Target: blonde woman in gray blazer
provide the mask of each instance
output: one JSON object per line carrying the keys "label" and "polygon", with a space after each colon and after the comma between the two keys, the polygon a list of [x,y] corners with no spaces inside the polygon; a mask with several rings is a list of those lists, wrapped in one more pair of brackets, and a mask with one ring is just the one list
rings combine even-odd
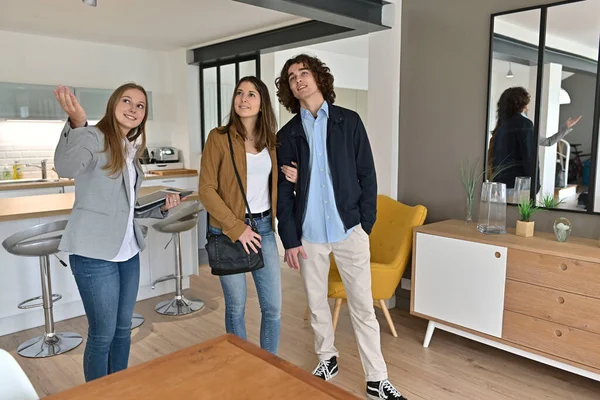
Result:
{"label": "blonde woman in gray blazer", "polygon": [[[89,326],[83,362],[85,380],[89,381],[127,368],[131,341],[130,335],[131,319],[138,292],[140,269],[139,252],[145,248],[143,234],[134,217],[134,207],[143,178],[143,173],[138,161],[146,145],[145,125],[147,118],[147,95],[143,87],[129,82],[115,90],[108,101],[105,115],[96,126],[88,126],[86,113],[69,89],[61,86],[54,91],[56,99],[69,117],[56,148],[54,157],[55,169],[60,177],[75,178],[75,200],[72,213],[62,238],[59,249],[70,254],[70,265],[83,302]],[[178,195],[168,196],[165,206],[136,217],[164,218],[170,209],[178,205],[181,200]]]}

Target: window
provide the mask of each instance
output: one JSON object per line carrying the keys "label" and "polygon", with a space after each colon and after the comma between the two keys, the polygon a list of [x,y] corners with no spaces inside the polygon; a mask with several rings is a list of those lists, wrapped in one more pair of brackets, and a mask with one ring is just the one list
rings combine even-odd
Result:
{"label": "window", "polygon": [[216,127],[224,125],[229,120],[230,106],[234,90],[237,83],[241,77],[252,75],[260,78],[260,55],[256,54],[248,57],[240,57],[219,62],[200,65],[200,95],[202,148],[210,131]]}

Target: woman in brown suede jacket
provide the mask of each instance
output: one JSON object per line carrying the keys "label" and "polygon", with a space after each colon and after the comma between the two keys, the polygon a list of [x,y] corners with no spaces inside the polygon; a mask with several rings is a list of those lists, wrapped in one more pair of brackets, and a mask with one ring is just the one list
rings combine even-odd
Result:
{"label": "woman in brown suede jacket", "polygon": [[[209,230],[214,234],[225,234],[233,241],[240,241],[248,252],[262,248],[264,267],[252,272],[256,286],[262,314],[260,336],[260,344],[262,348],[277,355],[280,334],[281,290],[280,260],[274,233],[277,197],[276,121],[267,88],[257,77],[249,76],[241,79],[236,86],[231,106],[229,121],[226,126],[213,129],[209,134],[203,151],[200,171],[199,186],[200,199],[209,214]],[[246,298],[246,273],[219,276],[224,295],[226,308],[225,317],[226,331],[246,340],[246,333],[244,317]],[[235,162],[258,232],[254,232],[249,226],[250,222],[232,163],[229,146],[228,132],[232,140]]]}

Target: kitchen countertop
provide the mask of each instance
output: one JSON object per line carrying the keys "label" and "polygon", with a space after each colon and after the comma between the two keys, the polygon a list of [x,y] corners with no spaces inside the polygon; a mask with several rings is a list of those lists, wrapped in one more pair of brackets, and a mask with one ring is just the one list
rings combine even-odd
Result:
{"label": "kitchen countertop", "polygon": [[[32,182],[22,183],[9,183],[6,181],[0,181],[0,191],[12,190],[29,189],[46,188],[70,186],[74,186],[74,180],[60,178],[62,179],[49,179],[43,182],[36,181],[32,178]],[[164,176],[153,174],[145,174],[144,180],[169,179],[191,177],[198,176],[198,174],[191,174],[188,173],[184,174],[177,174]]]}
{"label": "kitchen countertop", "polygon": [[[70,214],[71,213],[75,197],[75,193],[63,193],[59,194],[51,194],[28,196],[9,198],[0,198],[0,221],[8,221],[33,218],[39,218],[51,216]],[[151,187],[142,187],[138,195],[143,196],[167,188],[163,186],[155,186]],[[198,193],[194,193],[185,200],[198,200]],[[20,188],[26,184],[18,184]]]}

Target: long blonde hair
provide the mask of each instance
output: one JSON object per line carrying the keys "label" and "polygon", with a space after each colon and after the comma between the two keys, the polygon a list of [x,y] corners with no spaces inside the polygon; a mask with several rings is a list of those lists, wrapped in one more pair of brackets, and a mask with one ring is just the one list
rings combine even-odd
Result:
{"label": "long blonde hair", "polygon": [[142,92],[146,99],[146,105],[145,114],[140,125],[136,128],[132,129],[127,133],[126,138],[129,142],[134,142],[141,137],[141,141],[135,155],[135,162],[139,165],[139,160],[146,146],[146,137],[145,126],[148,114],[147,110],[148,104],[146,90],[141,86],[134,83],[126,83],[117,88],[112,94],[108,100],[104,117],[100,120],[96,126],[105,136],[105,145],[103,151],[109,153],[109,162],[101,169],[109,171],[109,175],[119,176],[125,167],[126,161],[126,152],[122,141],[123,137],[115,114],[115,110],[117,105],[126,90],[132,89],[136,89]]}

